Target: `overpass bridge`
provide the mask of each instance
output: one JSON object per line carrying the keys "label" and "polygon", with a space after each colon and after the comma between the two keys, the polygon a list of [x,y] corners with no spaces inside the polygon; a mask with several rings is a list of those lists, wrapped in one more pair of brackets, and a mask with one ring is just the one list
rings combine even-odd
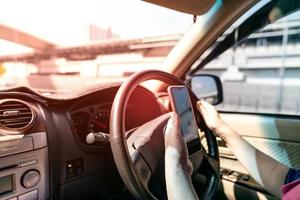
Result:
{"label": "overpass bridge", "polygon": [[56,44],[51,43],[37,37],[11,27],[0,24],[0,38],[12,42],[34,49],[32,53],[28,53],[13,55],[0,56],[0,63],[9,62],[14,62],[35,63],[46,60],[57,59],[63,58],[69,61],[94,60],[100,55],[126,54],[131,53],[136,53],[141,54],[145,57],[165,57],[170,51],[180,38],[181,34],[168,35],[164,36],[149,37],[123,40],[121,39],[112,39],[104,41],[95,41],[78,46],[74,46],[62,47]]}

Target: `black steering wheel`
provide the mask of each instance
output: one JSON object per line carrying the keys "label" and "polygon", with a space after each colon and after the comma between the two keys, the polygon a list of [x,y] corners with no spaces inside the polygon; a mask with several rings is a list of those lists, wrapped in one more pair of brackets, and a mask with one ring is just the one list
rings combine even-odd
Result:
{"label": "black steering wheel", "polygon": [[[143,82],[147,80],[158,80],[170,85],[186,85],[180,79],[168,73],[156,70],[148,70],[136,73],[131,76],[122,84],[117,93],[114,100],[111,112],[110,125],[110,139],[111,147],[115,163],[124,183],[135,199],[166,199],[167,197],[164,176],[164,151],[165,153],[163,130],[170,116],[170,113],[165,114],[144,124],[137,128],[126,133],[125,130],[125,114],[128,101],[135,88]],[[193,165],[193,174],[201,173],[206,178],[206,183],[202,190],[201,199],[213,199],[218,188],[219,178],[219,158],[217,142],[215,137],[211,131],[207,128],[200,113],[195,111],[195,115],[198,126],[204,133],[207,143],[208,152],[202,146],[199,139],[187,144],[189,152],[189,157]],[[198,99],[188,87],[194,110],[196,110],[195,106]]]}

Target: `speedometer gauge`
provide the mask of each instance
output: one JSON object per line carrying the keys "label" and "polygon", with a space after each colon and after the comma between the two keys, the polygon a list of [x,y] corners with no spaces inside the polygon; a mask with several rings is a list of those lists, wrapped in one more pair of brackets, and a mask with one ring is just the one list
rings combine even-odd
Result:
{"label": "speedometer gauge", "polygon": [[77,136],[79,136],[80,141],[85,142],[86,135],[90,132],[88,132],[88,127],[87,127],[90,116],[87,112],[79,111],[81,112],[77,112],[73,114],[72,115],[73,124],[74,126],[74,130]]}
{"label": "speedometer gauge", "polygon": [[92,116],[89,122],[89,131],[93,133],[101,132],[109,134],[109,127],[110,115],[110,111],[104,109],[100,109]]}

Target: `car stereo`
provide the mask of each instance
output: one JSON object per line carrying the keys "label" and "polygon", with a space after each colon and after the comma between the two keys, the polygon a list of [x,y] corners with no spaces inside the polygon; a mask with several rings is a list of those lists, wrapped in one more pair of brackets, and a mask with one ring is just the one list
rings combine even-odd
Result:
{"label": "car stereo", "polygon": [[8,176],[0,177],[0,195],[11,192],[13,192],[14,189],[13,184],[14,176],[12,175],[6,175]]}
{"label": "car stereo", "polygon": [[27,134],[23,138],[0,142],[0,200],[23,200],[46,199],[49,197],[48,150],[46,136],[46,132],[39,132],[41,133]]}

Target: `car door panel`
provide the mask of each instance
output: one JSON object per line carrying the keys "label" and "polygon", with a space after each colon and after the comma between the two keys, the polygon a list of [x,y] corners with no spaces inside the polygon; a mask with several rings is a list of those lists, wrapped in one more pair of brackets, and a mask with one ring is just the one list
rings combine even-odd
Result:
{"label": "car door panel", "polygon": [[258,200],[277,200],[276,198],[268,194],[254,190],[244,186],[236,184],[233,182],[225,180],[222,180],[221,184],[222,186],[222,190],[223,192],[219,194],[218,195],[216,199],[221,200],[227,199],[230,200],[237,200],[241,199],[245,200],[249,200],[253,199]]}
{"label": "car door panel", "polygon": [[257,115],[245,114],[222,114],[222,117],[229,125],[253,146],[277,160],[292,168],[300,168],[300,158],[297,153],[300,152],[300,134],[298,134],[298,130],[300,130],[300,120],[294,119],[296,118],[289,119],[285,117],[277,117]]}
{"label": "car door panel", "polygon": [[277,116],[273,115],[266,115],[246,114],[242,114],[222,113],[222,117],[226,122],[232,126],[232,128],[239,132],[240,135],[246,136],[263,138],[272,139],[277,139],[289,141],[300,142],[300,134],[297,134],[297,128],[299,131],[300,125],[300,118],[292,117],[290,118],[278,115]]}
{"label": "car door panel", "polygon": [[[222,113],[221,115],[228,125],[234,129],[238,133],[246,140],[256,148],[291,168],[300,168],[300,159],[299,155],[300,149],[300,135],[298,131],[300,127],[300,121],[295,117],[290,117],[270,115],[240,114],[228,113]],[[222,199],[277,199],[270,195],[250,177],[249,182],[245,181],[239,181],[237,177],[231,175],[236,173],[238,177],[248,176],[248,173],[241,163],[240,163],[226,146],[225,142],[218,138],[220,157],[220,161],[222,176],[222,181],[220,185],[220,189],[222,192],[218,195],[225,195]]]}

